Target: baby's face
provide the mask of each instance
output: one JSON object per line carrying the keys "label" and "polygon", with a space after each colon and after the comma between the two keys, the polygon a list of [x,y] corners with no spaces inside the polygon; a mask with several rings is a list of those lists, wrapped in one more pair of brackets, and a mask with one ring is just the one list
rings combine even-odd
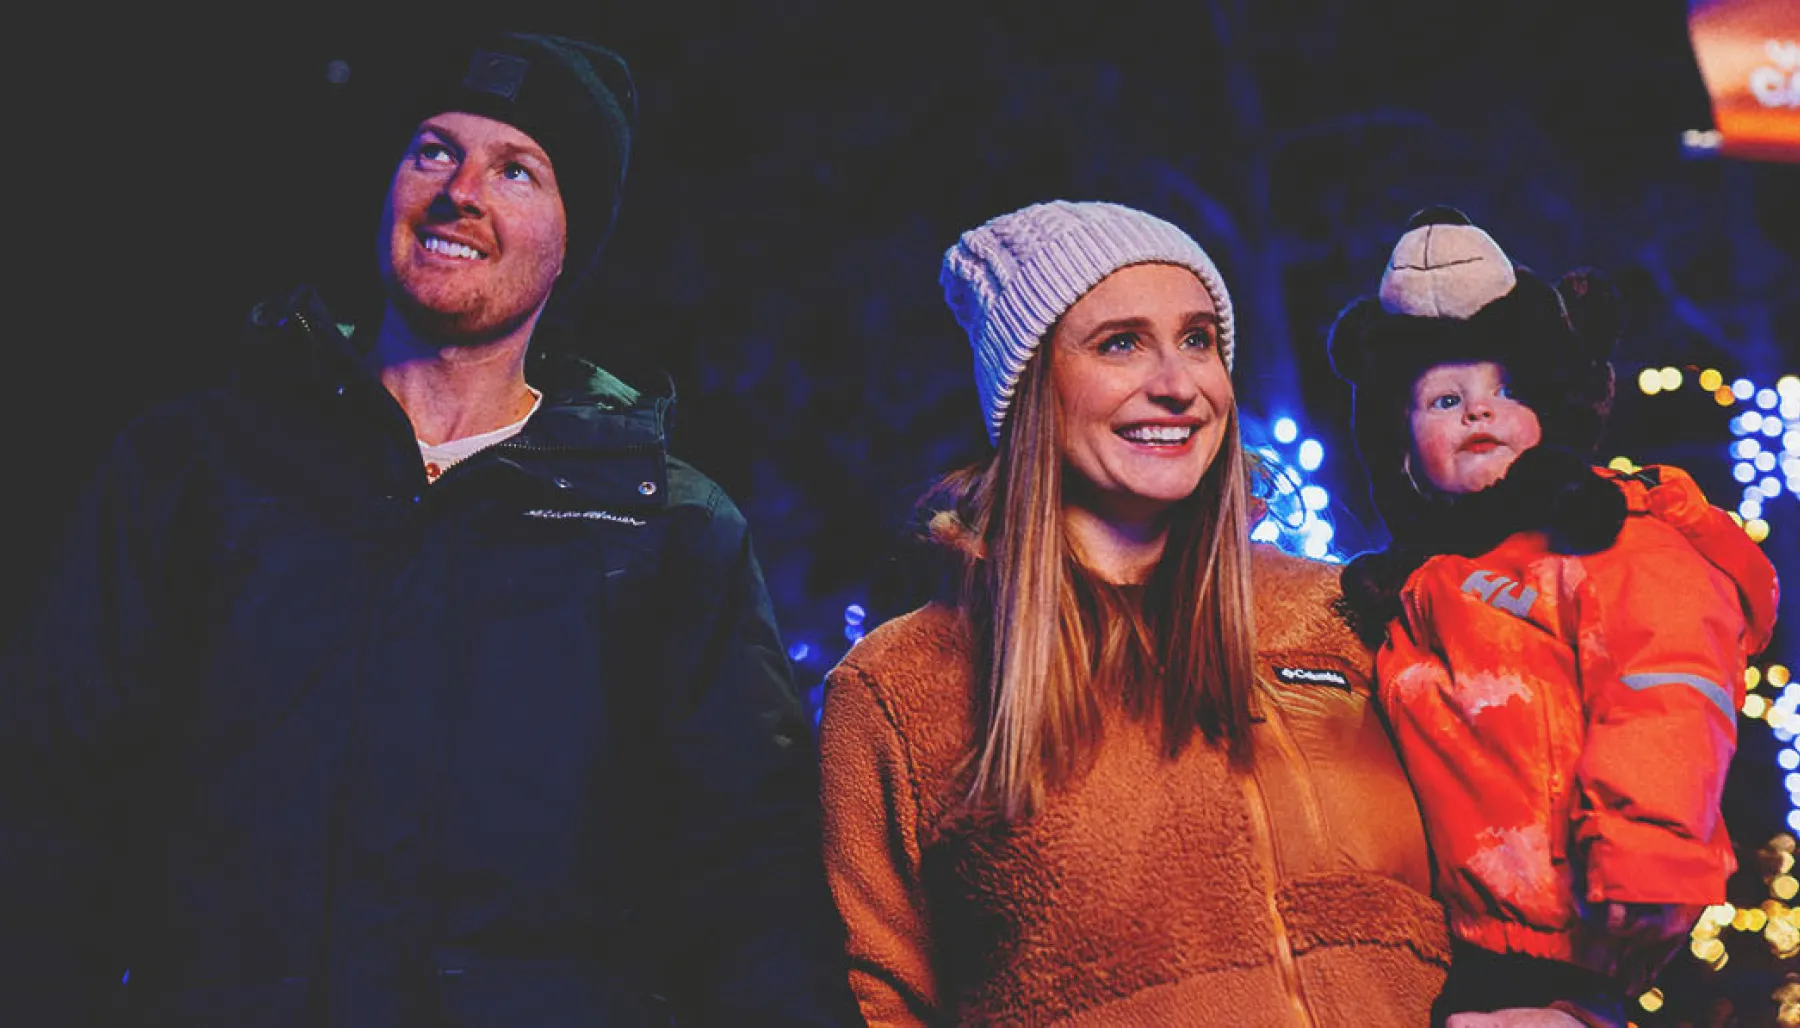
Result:
{"label": "baby's face", "polygon": [[1464,494],[1481,490],[1501,479],[1517,456],[1541,442],[1542,430],[1535,412],[1512,396],[1503,365],[1489,361],[1435,365],[1423,372],[1414,383],[1409,415],[1412,444],[1410,471],[1417,482],[1445,493]]}

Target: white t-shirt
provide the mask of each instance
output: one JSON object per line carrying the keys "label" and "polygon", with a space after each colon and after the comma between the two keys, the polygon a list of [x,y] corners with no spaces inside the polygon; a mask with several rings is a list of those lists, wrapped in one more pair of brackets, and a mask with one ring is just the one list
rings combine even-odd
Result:
{"label": "white t-shirt", "polygon": [[539,390],[528,386],[528,390],[533,394],[534,402],[530,411],[516,422],[485,433],[446,441],[433,445],[418,440],[428,480],[434,482],[451,467],[485,448],[506,440],[519,433],[530,418],[540,408],[543,396]]}

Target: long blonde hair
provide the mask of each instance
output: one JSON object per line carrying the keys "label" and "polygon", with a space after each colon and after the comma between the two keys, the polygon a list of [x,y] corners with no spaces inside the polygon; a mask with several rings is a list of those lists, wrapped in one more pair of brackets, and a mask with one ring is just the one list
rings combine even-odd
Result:
{"label": "long blonde hair", "polygon": [[971,757],[970,803],[1017,822],[1041,809],[1047,792],[1078,773],[1100,735],[1099,690],[1115,689],[1132,716],[1159,718],[1164,754],[1178,756],[1198,732],[1241,765],[1249,757],[1249,697],[1254,671],[1255,635],[1250,582],[1249,487],[1234,402],[1217,456],[1193,494],[1173,508],[1165,550],[1137,602],[1121,587],[1104,582],[1078,562],[1063,524],[1063,463],[1057,446],[1056,401],[1048,367],[1053,347],[1046,345],[1027,363],[995,454],[981,463],[945,478],[940,492],[952,505],[931,520],[934,538],[956,543],[966,555],[957,602],[976,639],[979,742]]}

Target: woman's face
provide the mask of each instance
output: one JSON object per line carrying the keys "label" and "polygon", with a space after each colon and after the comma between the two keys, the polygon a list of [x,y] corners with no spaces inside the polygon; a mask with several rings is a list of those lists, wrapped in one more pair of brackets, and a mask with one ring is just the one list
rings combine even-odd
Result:
{"label": "woman's face", "polygon": [[1535,412],[1511,396],[1505,369],[1493,361],[1433,365],[1414,382],[1409,418],[1412,441],[1411,474],[1443,493],[1462,494],[1480,491],[1501,479],[1518,456],[1541,442],[1541,427]]}
{"label": "woman's face", "polygon": [[1064,503],[1085,506],[1107,522],[1126,524],[1150,521],[1194,492],[1218,452],[1234,400],[1232,384],[1217,345],[1218,317],[1210,295],[1190,269],[1168,264],[1138,264],[1113,272],[1067,311],[1052,332],[1051,384],[1058,407],[1058,449],[1066,470]]}

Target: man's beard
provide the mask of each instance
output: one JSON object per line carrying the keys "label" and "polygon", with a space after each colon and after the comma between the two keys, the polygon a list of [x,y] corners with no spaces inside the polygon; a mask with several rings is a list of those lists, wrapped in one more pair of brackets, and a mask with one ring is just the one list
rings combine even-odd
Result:
{"label": "man's beard", "polygon": [[396,278],[390,277],[385,285],[389,299],[408,325],[420,336],[446,345],[461,346],[480,346],[511,334],[528,322],[546,304],[548,297],[536,304],[526,306],[514,314],[503,318],[495,318],[490,309],[491,299],[483,293],[459,310],[445,311],[424,305]]}

